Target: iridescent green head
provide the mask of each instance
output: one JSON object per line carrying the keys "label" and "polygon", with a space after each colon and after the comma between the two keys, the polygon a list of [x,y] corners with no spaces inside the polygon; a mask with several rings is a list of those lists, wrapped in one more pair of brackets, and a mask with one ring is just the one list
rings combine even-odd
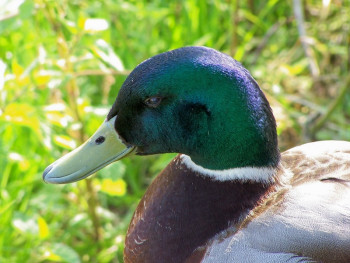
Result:
{"label": "iridescent green head", "polygon": [[[145,61],[135,68],[125,81],[112,108],[107,117],[106,122],[113,122],[115,133],[119,135],[123,143],[138,154],[142,155],[172,152],[183,153],[191,157],[192,161],[205,168],[217,170],[240,167],[277,167],[279,160],[279,153],[277,143],[276,124],[268,102],[256,82],[242,65],[230,57],[213,49],[202,47],[185,47],[155,56]],[[50,182],[49,177],[45,176],[45,180]],[[82,176],[77,179],[85,178]]]}
{"label": "iridescent green head", "polygon": [[267,100],[257,84],[246,69],[230,57],[215,50],[202,47],[186,47],[158,55],[142,63],[132,72],[123,85],[107,119],[117,116],[115,127],[119,135],[129,144],[136,146],[138,154],[150,154],[170,152],[177,152],[189,155],[194,162],[206,168],[213,169],[222,169],[245,166],[275,166],[278,161],[276,126],[274,118]]}

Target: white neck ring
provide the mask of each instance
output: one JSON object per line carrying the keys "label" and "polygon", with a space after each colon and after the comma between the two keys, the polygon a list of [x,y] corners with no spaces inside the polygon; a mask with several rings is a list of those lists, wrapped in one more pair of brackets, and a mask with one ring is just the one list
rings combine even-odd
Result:
{"label": "white neck ring", "polygon": [[193,171],[198,173],[203,176],[208,177],[216,181],[232,181],[237,180],[243,182],[257,182],[267,184],[274,182],[274,177],[278,169],[271,167],[245,167],[235,168],[220,170],[214,170],[208,169],[194,163],[188,155],[182,154],[180,157],[182,163],[188,168]]}

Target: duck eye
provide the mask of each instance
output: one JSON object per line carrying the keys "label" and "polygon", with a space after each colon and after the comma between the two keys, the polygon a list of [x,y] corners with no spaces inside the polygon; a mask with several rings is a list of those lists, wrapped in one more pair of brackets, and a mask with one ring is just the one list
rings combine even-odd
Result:
{"label": "duck eye", "polygon": [[147,106],[152,108],[156,108],[161,103],[162,99],[161,97],[155,96],[154,97],[150,97],[145,100],[144,102],[146,105]]}

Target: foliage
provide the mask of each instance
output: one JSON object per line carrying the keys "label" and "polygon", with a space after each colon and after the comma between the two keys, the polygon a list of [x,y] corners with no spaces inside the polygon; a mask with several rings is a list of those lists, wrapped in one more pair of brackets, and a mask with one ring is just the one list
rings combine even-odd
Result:
{"label": "foliage", "polygon": [[[349,77],[350,24],[349,19],[350,8],[347,0],[304,1],[305,21],[295,20],[290,1],[271,0],[267,1],[209,0],[168,1],[122,0],[91,1],[5,0],[1,2],[0,19],[0,262],[122,262],[123,239],[134,209],[152,179],[175,154],[130,158],[106,167],[90,180],[63,186],[43,184],[41,175],[46,166],[87,139],[102,122],[128,73],[141,61],[158,53],[186,45],[207,45],[232,55],[249,69],[267,94],[278,120],[282,149],[312,139],[341,139],[350,140],[349,123],[350,114]],[[300,21],[308,35],[301,38],[297,26]],[[317,71],[309,71],[311,62]]]}

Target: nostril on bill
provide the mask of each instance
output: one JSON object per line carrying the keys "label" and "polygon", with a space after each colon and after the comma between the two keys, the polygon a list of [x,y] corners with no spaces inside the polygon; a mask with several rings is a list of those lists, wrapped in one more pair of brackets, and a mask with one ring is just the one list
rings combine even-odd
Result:
{"label": "nostril on bill", "polygon": [[98,137],[95,141],[95,142],[97,145],[101,144],[105,141],[105,137],[103,136]]}

